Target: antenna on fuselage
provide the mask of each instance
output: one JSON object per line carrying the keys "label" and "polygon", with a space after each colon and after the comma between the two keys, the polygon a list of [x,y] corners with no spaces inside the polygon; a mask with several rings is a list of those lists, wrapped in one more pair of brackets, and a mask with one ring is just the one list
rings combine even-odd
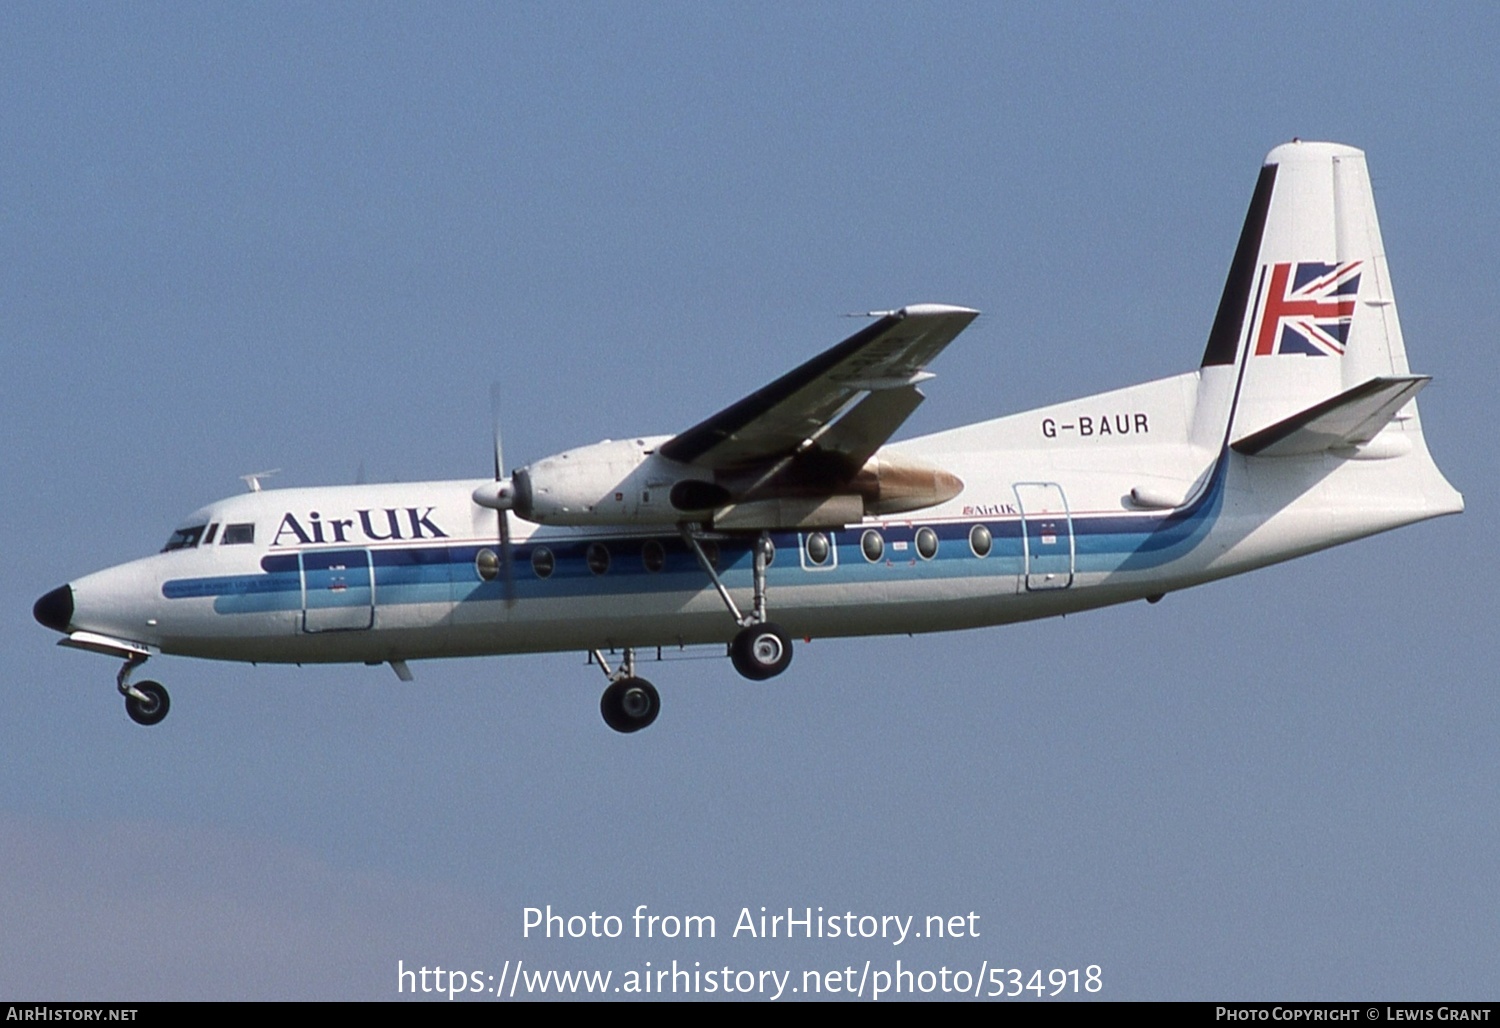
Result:
{"label": "antenna on fuselage", "polygon": [[249,491],[253,493],[262,491],[261,479],[270,477],[280,472],[282,469],[278,468],[250,473],[245,475],[239,476],[241,480],[245,482]]}

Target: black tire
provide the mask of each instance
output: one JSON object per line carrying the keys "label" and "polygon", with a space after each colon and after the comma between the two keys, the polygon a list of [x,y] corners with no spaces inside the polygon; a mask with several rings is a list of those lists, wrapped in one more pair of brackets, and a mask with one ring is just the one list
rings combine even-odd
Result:
{"label": "black tire", "polygon": [[790,665],[792,658],[792,643],[790,638],[780,626],[769,622],[744,628],[736,634],[730,646],[730,656],[735,669],[745,678],[756,681],[766,680],[781,674]]}
{"label": "black tire", "polygon": [[660,699],[656,688],[647,680],[635,677],[627,677],[611,683],[605,690],[601,699],[601,713],[606,724],[615,731],[623,733],[633,733],[647,727],[654,722],[660,712]]}
{"label": "black tire", "polygon": [[170,700],[168,692],[160,683],[153,681],[143,681],[131,687],[147,697],[144,701],[129,693],[125,697],[125,705],[128,716],[138,724],[145,726],[158,725],[167,715],[170,708]]}

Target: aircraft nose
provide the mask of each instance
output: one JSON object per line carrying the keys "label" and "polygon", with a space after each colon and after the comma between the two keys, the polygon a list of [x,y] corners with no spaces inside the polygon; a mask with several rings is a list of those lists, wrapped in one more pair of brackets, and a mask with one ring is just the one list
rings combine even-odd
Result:
{"label": "aircraft nose", "polygon": [[66,632],[74,613],[74,598],[70,585],[63,585],[43,595],[34,605],[33,612],[35,619],[44,626],[59,632]]}

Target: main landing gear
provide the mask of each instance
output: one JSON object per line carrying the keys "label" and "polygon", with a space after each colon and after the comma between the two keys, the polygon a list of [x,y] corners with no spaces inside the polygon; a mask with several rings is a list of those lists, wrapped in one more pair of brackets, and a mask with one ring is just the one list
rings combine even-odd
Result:
{"label": "main landing gear", "polygon": [[622,733],[632,733],[649,726],[656,718],[660,710],[660,696],[652,683],[635,675],[635,662],[634,647],[625,647],[620,667],[612,671],[599,649],[590,652],[610,681],[601,698],[601,714],[608,727]]}
{"label": "main landing gear", "polygon": [[769,532],[762,531],[753,548],[753,608],[750,614],[743,614],[735,603],[701,546],[696,535],[697,525],[684,525],[681,529],[683,539],[695,555],[740,629],[730,643],[729,654],[735,669],[745,678],[756,681],[763,681],[781,674],[791,663],[793,652],[790,636],[779,626],[768,620],[766,600],[766,570],[774,552]]}
{"label": "main landing gear", "polygon": [[757,681],[767,680],[780,674],[789,666],[792,658],[792,643],[785,631],[775,624],[767,622],[742,628],[735,636],[730,645],[729,652],[734,668],[745,678]]}
{"label": "main landing gear", "polygon": [[[735,603],[697,538],[698,525],[682,525],[682,536],[740,628],[730,643],[729,654],[734,667],[745,678],[756,681],[766,680],[781,674],[791,663],[793,653],[791,637],[780,627],[766,619],[766,571],[773,553],[769,532],[762,532],[755,544],[753,554],[754,584],[753,610],[749,615],[743,614]],[[652,724],[660,712],[660,697],[653,684],[635,674],[635,651],[633,647],[623,647],[621,664],[612,671],[601,650],[590,650],[591,659],[604,671],[609,683],[601,698],[600,707],[603,719],[610,728],[623,733],[636,732]]]}
{"label": "main landing gear", "polygon": [[168,692],[160,683],[150,680],[130,685],[130,678],[135,669],[148,659],[143,655],[135,654],[127,659],[117,676],[117,688],[124,698],[126,710],[129,717],[138,724],[145,726],[158,725],[167,715],[170,708],[170,698]]}

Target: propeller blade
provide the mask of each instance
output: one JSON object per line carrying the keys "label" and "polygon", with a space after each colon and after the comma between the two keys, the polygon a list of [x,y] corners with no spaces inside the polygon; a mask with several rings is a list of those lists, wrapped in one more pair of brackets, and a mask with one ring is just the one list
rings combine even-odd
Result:
{"label": "propeller blade", "polygon": [[[512,546],[509,522],[509,511],[505,508],[497,508],[501,570],[504,601],[508,609],[516,604],[516,595]],[[504,466],[500,417],[501,399],[501,386],[499,382],[491,382],[491,400],[494,448],[494,477],[497,484],[504,479]]]}
{"label": "propeller blade", "polygon": [[500,558],[504,600],[508,609],[516,604],[516,593],[513,563],[513,551],[509,527],[509,512],[501,509],[497,513],[499,521]]}
{"label": "propeller blade", "polygon": [[491,389],[491,399],[493,434],[494,478],[498,483],[504,476],[504,466],[502,444],[500,415],[501,399],[501,386],[499,382],[492,382]]}

